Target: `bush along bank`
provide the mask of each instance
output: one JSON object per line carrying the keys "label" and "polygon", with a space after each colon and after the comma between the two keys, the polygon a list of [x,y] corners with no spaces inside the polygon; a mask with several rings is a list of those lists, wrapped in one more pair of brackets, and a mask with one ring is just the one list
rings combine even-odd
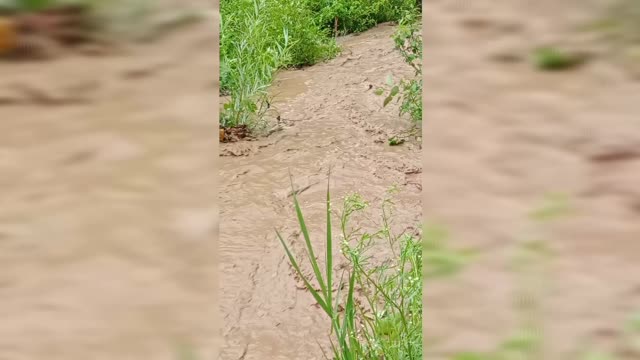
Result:
{"label": "bush along bank", "polygon": [[290,0],[221,0],[220,75],[221,96],[229,97],[220,112],[220,125],[224,128],[243,126],[253,131],[261,126],[269,104],[267,90],[277,70],[285,68],[309,66],[336,56],[339,52],[335,36],[364,31],[382,22],[402,20],[408,13],[417,13],[418,9],[415,0]]}

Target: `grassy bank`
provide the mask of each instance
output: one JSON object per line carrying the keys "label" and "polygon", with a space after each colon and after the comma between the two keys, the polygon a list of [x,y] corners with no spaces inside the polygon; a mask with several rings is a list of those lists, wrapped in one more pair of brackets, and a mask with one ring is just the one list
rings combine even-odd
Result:
{"label": "grassy bank", "polygon": [[266,108],[267,89],[278,69],[311,65],[338,55],[339,49],[335,42],[335,36],[363,31],[382,22],[398,20],[404,17],[407,13],[416,11],[416,0],[294,0],[290,1],[278,0],[222,0],[221,5],[220,74],[221,94],[230,96],[230,100],[221,111],[220,120],[222,126],[248,125],[252,127],[257,123]]}

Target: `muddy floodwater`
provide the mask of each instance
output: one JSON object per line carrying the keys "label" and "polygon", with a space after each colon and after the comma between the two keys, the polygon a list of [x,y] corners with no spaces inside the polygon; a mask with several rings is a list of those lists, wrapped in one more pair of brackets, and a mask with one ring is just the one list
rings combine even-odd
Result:
{"label": "muddy floodwater", "polygon": [[216,136],[215,131],[216,76],[211,44],[217,42],[208,17],[200,24],[190,25],[154,43],[134,46],[116,54],[96,57],[67,54],[50,61],[0,63],[0,358],[9,360],[56,359],[176,359],[178,349],[190,347],[203,358],[213,358],[213,345],[216,338],[215,321],[217,213],[215,183]]}
{"label": "muddy floodwater", "polygon": [[[155,42],[96,57],[72,54],[44,62],[0,62],[0,360],[136,359],[176,360],[180,349],[192,348],[199,359],[246,360],[324,359],[321,349],[327,346],[329,321],[294,277],[275,234],[276,227],[297,253],[302,252],[291,196],[290,173],[316,248],[323,245],[327,175],[331,168],[331,189],[336,209],[344,195],[357,191],[372,204],[371,229],[380,226],[378,204],[395,188],[392,229],[417,233],[423,218],[450,231],[450,246],[474,251],[459,276],[432,280],[425,285],[425,357],[444,360],[461,351],[491,351],[521,327],[517,296],[528,284],[514,272],[513,259],[527,239],[547,250],[542,275],[536,280],[540,309],[536,319],[543,346],[541,360],[579,359],[581,350],[606,350],[622,360],[640,359],[639,352],[626,342],[625,321],[640,309],[640,75],[638,64],[623,56],[625,47],[598,33],[577,30],[583,22],[603,13],[608,0],[479,0],[474,2],[434,1],[425,10],[425,124],[423,132],[400,146],[389,146],[388,138],[408,129],[409,119],[399,117],[397,105],[382,108],[382,97],[372,93],[390,75],[396,80],[414,75],[392,46],[393,25],[383,24],[364,33],[339,39],[344,51],[337,58],[311,67],[280,72],[270,90],[275,99],[269,117],[280,115],[282,129],[258,140],[217,144],[218,77],[212,62],[216,40],[211,24],[215,18],[180,29]],[[540,72],[530,62],[534,47],[551,44],[588,51],[591,55],[584,65],[564,71]],[[551,197],[564,199],[562,216],[541,223],[530,215]]]}
{"label": "muddy floodwater", "polygon": [[[618,359],[639,359],[640,355],[631,348],[623,332],[628,320],[640,307],[640,100],[640,83],[620,50],[635,44],[616,44],[601,33],[582,30],[588,22],[606,16],[605,6],[613,1],[506,1],[485,0],[470,2],[438,1],[425,8],[424,25],[425,60],[424,211],[426,218],[448,228],[454,246],[473,249],[478,253],[459,277],[425,284],[425,358],[443,360],[460,351],[491,351],[522,328],[522,312],[517,310],[517,293],[527,286],[512,265],[523,241],[538,240],[553,254],[544,258],[545,268],[537,273],[540,288],[535,288],[541,312],[537,314],[537,332],[542,338],[543,354],[536,358],[548,360],[579,358],[588,350],[609,351]],[[591,52],[594,57],[582,67],[556,72],[537,71],[530,60],[534,47],[551,45]],[[548,202],[548,196],[564,198],[563,215],[541,224],[529,214]]]}
{"label": "muddy floodwater", "polygon": [[[383,97],[373,94],[374,89],[384,85],[388,74],[396,79],[412,77],[413,71],[393,48],[393,26],[384,24],[365,33],[340,39],[343,50],[342,55],[328,62],[299,70],[286,71],[279,73],[270,93],[275,97],[274,108],[284,124],[284,130],[257,141],[221,144],[220,179],[220,252],[222,261],[221,286],[224,290],[221,299],[225,343],[221,359],[324,359],[320,345],[327,346],[329,322],[325,315],[314,304],[312,296],[301,288],[292,273],[282,247],[276,238],[274,228],[279,228],[286,239],[291,240],[297,235],[292,203],[289,171],[292,175],[316,247],[324,246],[325,202],[328,170],[332,169],[330,185],[336,208],[340,207],[340,197],[349,192],[358,192],[375,205],[394,184],[400,191],[395,197],[394,228],[399,231],[417,228],[421,218],[420,176],[421,144],[415,139],[397,147],[389,147],[388,138],[410,127],[410,120],[398,117],[398,107],[382,108]],[[293,249],[302,252],[299,240]]]}

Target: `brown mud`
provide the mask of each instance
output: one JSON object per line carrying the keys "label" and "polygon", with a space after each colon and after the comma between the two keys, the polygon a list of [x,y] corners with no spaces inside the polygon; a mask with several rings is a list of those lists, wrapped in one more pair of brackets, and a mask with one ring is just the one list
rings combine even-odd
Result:
{"label": "brown mud", "polygon": [[[122,53],[100,57],[88,57],[69,52],[46,62],[0,62],[0,359],[160,359],[175,360],[180,346],[189,346],[202,358],[213,358],[216,335],[216,221],[215,161],[217,150],[215,134],[216,85],[213,17],[170,34],[157,41],[132,46]],[[210,4],[203,8],[210,14]]]}
{"label": "brown mud", "polygon": [[[614,43],[600,32],[576,30],[606,14],[604,7],[613,1],[509,1],[484,0],[475,2],[433,1],[424,11],[425,74],[424,217],[449,229],[453,247],[474,249],[480,253],[458,278],[433,281],[425,286],[425,358],[437,360],[450,359],[453,353],[465,351],[491,351],[520,328],[515,306],[517,286],[525,285],[509,266],[522,240],[540,240],[552,251],[546,275],[542,275],[545,291],[538,299],[542,305],[538,334],[542,335],[543,352],[536,358],[548,360],[579,358],[582,351],[593,350],[611,351],[619,359],[639,359],[640,355],[625,343],[623,331],[626,319],[640,308],[640,133],[640,83]],[[530,60],[533,48],[550,45],[585,50],[594,55],[584,65],[567,71],[543,72],[535,69]],[[563,194],[568,198],[568,214],[551,222],[538,224],[529,215],[550,193]]]}
{"label": "brown mud", "polygon": [[[319,360],[324,358],[319,344],[327,345],[329,320],[314,304],[312,296],[302,289],[294,277],[273,229],[278,228],[297,253],[301,254],[291,195],[290,171],[316,248],[323,248],[327,175],[331,167],[331,191],[335,210],[339,210],[342,196],[349,192],[359,192],[376,207],[389,188],[395,185],[400,191],[395,197],[396,208],[393,218],[395,230],[415,229],[421,218],[420,174],[421,144],[414,138],[399,146],[392,147],[387,144],[388,138],[410,127],[410,120],[399,117],[397,106],[382,107],[383,97],[374,94],[374,88],[384,85],[389,73],[396,79],[414,76],[413,72],[394,49],[391,37],[395,27],[385,24],[362,34],[339,39],[344,49],[343,54],[333,60],[307,68],[281,72],[272,87],[274,116],[279,115],[281,130],[258,140],[221,144],[220,241],[222,267],[221,276],[224,347],[220,358],[225,360],[292,359]],[[366,223],[362,226],[378,226],[380,220],[372,215],[377,224]]]}

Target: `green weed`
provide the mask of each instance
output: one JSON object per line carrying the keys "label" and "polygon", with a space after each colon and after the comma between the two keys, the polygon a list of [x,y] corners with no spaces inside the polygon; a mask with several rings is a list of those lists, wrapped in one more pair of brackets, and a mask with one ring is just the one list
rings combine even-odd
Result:
{"label": "green weed", "polygon": [[341,33],[346,33],[365,30],[382,21],[398,20],[403,12],[416,6],[414,1],[402,0],[349,1],[345,0],[222,0],[221,4],[220,77],[221,94],[230,96],[229,105],[223,108],[220,117],[222,126],[248,125],[252,127],[262,119],[263,115],[259,110],[269,106],[266,100],[266,90],[271,83],[275,74],[279,69],[311,65],[338,55],[339,49],[334,39],[336,24],[340,24]]}
{"label": "green weed", "polygon": [[328,32],[323,30],[315,24],[312,14],[303,0],[296,0],[287,2],[280,0],[226,0],[221,2],[220,57],[220,70],[221,92],[230,95],[231,101],[224,106],[220,117],[222,126],[253,125],[262,118],[263,111],[267,106],[266,91],[278,69],[290,66],[299,66],[314,63],[334,55],[337,51],[337,46],[331,42]]}
{"label": "green weed", "polygon": [[[388,227],[388,201],[383,204],[384,229],[372,234],[351,228],[349,221],[354,214],[367,208],[367,203],[356,193],[345,198],[340,220],[341,243],[337,244],[333,233],[330,191],[327,186],[326,207],[326,233],[324,270],[318,263],[297,197],[293,195],[296,214],[305,243],[307,259],[313,270],[313,275],[311,279],[304,275],[296,258],[280,234],[276,232],[293,268],[315,300],[331,320],[331,339],[333,358],[341,360],[422,359],[422,242],[409,235],[395,236]],[[381,239],[386,239],[395,256],[380,264],[373,261],[370,251]],[[343,256],[348,265],[341,275],[334,273],[333,251],[334,245],[339,245]]]}
{"label": "green weed", "polygon": [[[407,12],[402,19],[394,35],[395,46],[399,51],[406,63],[412,66],[415,72],[415,78],[408,80],[403,79],[397,85],[389,75],[387,81],[387,85],[391,87],[389,93],[383,102],[383,106],[387,106],[397,96],[397,101],[401,101],[400,106],[400,115],[408,114],[413,121],[418,123],[422,121],[422,88],[423,84],[422,73],[422,37],[421,22],[419,21],[418,14],[414,12]],[[377,89],[376,94],[381,95],[385,90]]]}
{"label": "green weed", "polygon": [[537,68],[550,71],[571,69],[584,63],[586,58],[580,54],[577,54],[550,47],[544,47],[535,50],[533,56],[533,60]]}

